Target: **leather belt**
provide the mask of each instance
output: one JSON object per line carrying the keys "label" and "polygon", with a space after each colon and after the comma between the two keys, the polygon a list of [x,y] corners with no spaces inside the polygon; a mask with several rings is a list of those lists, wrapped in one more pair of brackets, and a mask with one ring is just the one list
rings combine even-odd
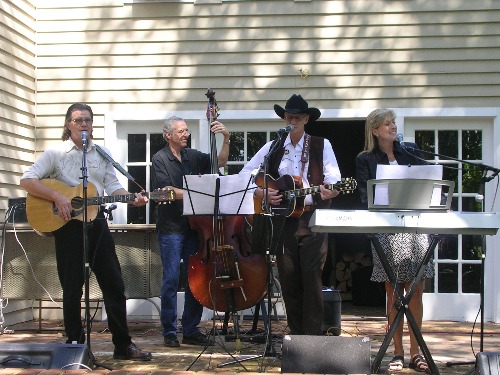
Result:
{"label": "leather belt", "polygon": [[304,212],[308,212],[313,210],[313,206],[311,205],[306,205],[303,210]]}

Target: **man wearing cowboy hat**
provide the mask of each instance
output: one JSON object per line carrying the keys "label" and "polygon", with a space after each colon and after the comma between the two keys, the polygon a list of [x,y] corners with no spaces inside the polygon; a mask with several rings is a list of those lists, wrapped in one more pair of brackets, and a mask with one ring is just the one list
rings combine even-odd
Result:
{"label": "man wearing cowboy hat", "polygon": [[[315,122],[321,115],[319,109],[311,107],[300,95],[295,94],[286,102],[285,109],[276,104],[274,108],[277,115],[285,121],[289,133],[279,132],[280,136],[277,140],[267,142],[243,168],[242,173],[254,172],[262,169],[264,160],[269,161],[266,171],[271,183],[285,175],[301,177],[303,187],[320,186],[320,193],[313,195],[306,195],[304,202],[304,209],[301,216],[290,215],[277,227],[273,226],[273,235],[279,237],[284,246],[275,252],[290,333],[305,335],[320,335],[323,321],[322,272],[327,257],[327,236],[323,233],[312,233],[308,224],[315,208],[329,208],[332,199],[340,193],[336,190],[328,190],[322,184],[338,183],[342,179],[336,158],[329,140],[309,135],[304,130],[305,124]],[[272,188],[266,183],[254,191],[254,197],[265,201],[270,211],[286,202],[281,192],[284,189]]]}

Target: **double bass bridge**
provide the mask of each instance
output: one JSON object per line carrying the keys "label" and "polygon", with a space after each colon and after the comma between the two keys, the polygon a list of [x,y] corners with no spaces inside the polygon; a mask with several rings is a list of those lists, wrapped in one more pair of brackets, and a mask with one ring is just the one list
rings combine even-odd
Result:
{"label": "double bass bridge", "polygon": [[222,290],[236,288],[243,288],[244,283],[244,279],[231,279],[230,276],[218,276],[216,279],[216,286],[217,288]]}
{"label": "double bass bridge", "polygon": [[218,274],[215,279],[215,285],[218,290],[227,290],[236,288],[240,289],[245,301],[247,300],[243,287],[244,281],[241,277],[238,262],[238,258],[235,252],[234,246],[225,244],[218,246],[216,252],[218,268],[220,267]]}

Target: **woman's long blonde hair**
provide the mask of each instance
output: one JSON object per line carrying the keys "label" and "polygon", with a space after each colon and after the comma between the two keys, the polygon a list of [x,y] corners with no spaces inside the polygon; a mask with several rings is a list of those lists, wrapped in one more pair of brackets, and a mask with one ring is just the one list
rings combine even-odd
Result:
{"label": "woman's long blonde hair", "polygon": [[365,143],[363,152],[373,152],[378,145],[378,139],[373,135],[372,131],[382,125],[388,116],[390,116],[389,120],[392,121],[396,119],[396,115],[394,111],[390,109],[384,108],[380,108],[372,111],[367,117],[365,125]]}

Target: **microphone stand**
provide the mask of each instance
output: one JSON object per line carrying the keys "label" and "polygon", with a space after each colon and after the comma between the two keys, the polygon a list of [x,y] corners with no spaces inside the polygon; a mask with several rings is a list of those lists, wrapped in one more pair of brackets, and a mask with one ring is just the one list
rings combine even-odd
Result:
{"label": "microphone stand", "polygon": [[89,251],[88,228],[88,211],[87,196],[88,180],[87,157],[87,137],[86,133],[82,137],[83,152],[82,157],[82,178],[83,212],[82,216],[83,242],[83,259],[85,268],[84,273],[85,293],[84,291],[85,313],[86,339],[87,347],[89,351],[90,357],[94,365],[110,370],[113,370],[110,367],[97,363],[91,349],[91,341],[90,337],[91,331],[90,298],[90,260]]}
{"label": "microphone stand", "polygon": [[[265,234],[266,240],[265,239],[266,247],[266,260],[268,268],[267,279],[268,286],[267,287],[267,331],[266,350],[264,356],[276,356],[276,350],[274,346],[271,325],[270,312],[272,304],[271,297],[273,282],[273,275],[271,261],[271,256],[272,238],[269,227]],[[282,138],[287,134],[286,128],[278,130],[278,137],[266,155],[260,169],[263,171],[264,176],[263,199],[263,207],[267,214],[269,222],[274,214],[268,200],[269,185],[267,175],[268,174],[269,162],[270,157],[280,146]],[[278,245],[280,243],[279,238],[275,241]],[[270,227],[274,230],[274,226]]]}
{"label": "microphone stand", "polygon": [[[500,172],[500,169],[498,168],[480,163],[471,162],[469,161],[456,158],[449,156],[420,149],[417,149],[413,147],[409,146],[404,142],[400,142],[401,148],[405,151],[412,151],[417,154],[422,153],[433,156],[437,156],[441,158],[444,158],[471,165],[483,169],[483,176],[482,178],[483,182],[488,182],[495,178]],[[489,171],[494,172],[489,176],[485,176]],[[480,185],[479,192],[484,194],[484,190],[482,190]],[[428,160],[422,159],[428,163]],[[484,184],[482,188],[484,189]],[[415,154],[411,155],[416,156]]]}
{"label": "microphone stand", "polygon": [[[402,149],[406,151],[410,150],[415,152],[419,152],[438,157],[456,161],[474,166],[482,169],[482,175],[478,192],[476,195],[476,202],[481,203],[482,210],[480,211],[485,212],[485,204],[484,200],[485,194],[485,187],[486,183],[494,179],[500,173],[500,169],[480,163],[476,163],[448,156],[419,149],[417,150],[404,144],[404,142],[400,142]],[[482,244],[481,265],[480,292],[480,315],[481,319],[480,330],[480,352],[483,352],[484,346],[484,287],[486,248],[486,236],[482,234]],[[447,362],[445,366],[450,367],[456,365],[475,364],[475,359],[474,361],[458,362]],[[474,372],[474,368],[470,368],[467,374],[471,374]],[[489,171],[492,174],[488,175]]]}

